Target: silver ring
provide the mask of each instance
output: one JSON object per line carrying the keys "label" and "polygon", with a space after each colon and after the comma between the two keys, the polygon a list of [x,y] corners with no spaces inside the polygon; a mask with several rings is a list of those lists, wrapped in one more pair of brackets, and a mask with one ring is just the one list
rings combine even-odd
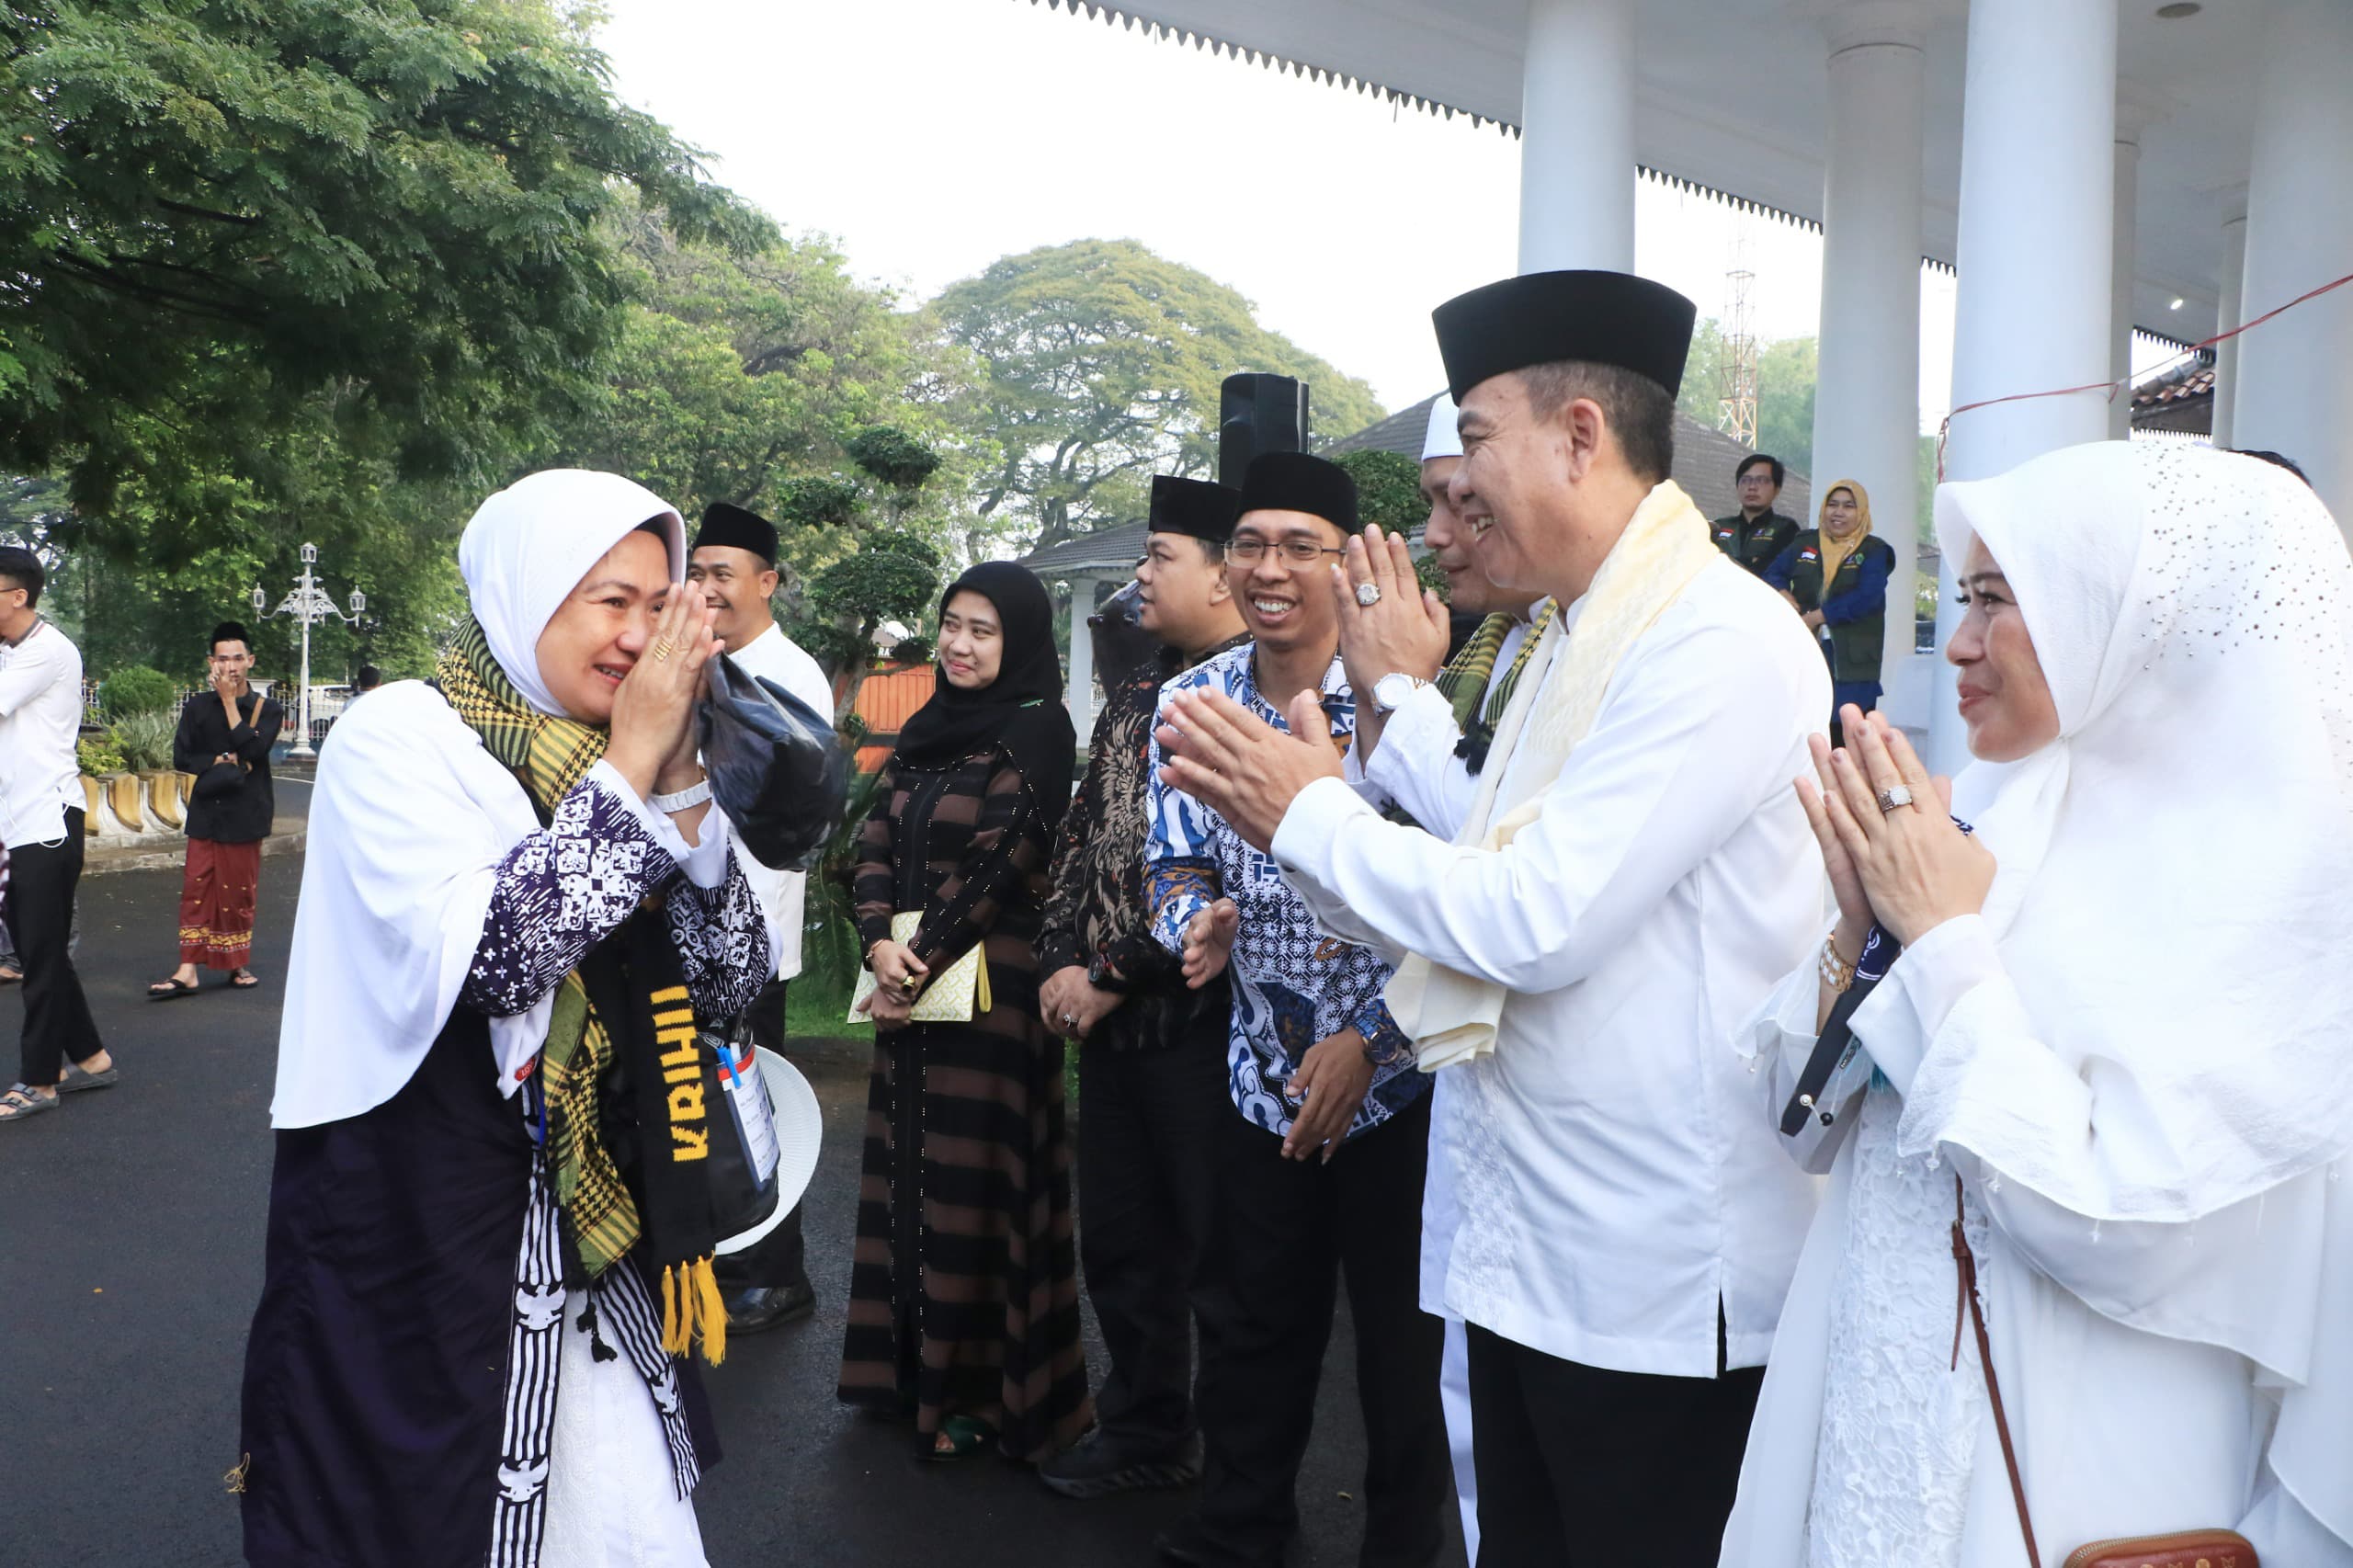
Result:
{"label": "silver ring", "polygon": [[1065,1027],[1074,1028],[1077,1021],[1074,1016],[1065,1012],[1061,1017],[1061,1020]]}
{"label": "silver ring", "polygon": [[1360,607],[1370,608],[1379,603],[1381,597],[1381,593],[1378,585],[1370,582],[1358,584],[1355,590],[1357,601]]}
{"label": "silver ring", "polygon": [[1906,785],[1899,784],[1877,792],[1877,802],[1883,815],[1891,813],[1897,809],[1914,804],[1915,798]]}

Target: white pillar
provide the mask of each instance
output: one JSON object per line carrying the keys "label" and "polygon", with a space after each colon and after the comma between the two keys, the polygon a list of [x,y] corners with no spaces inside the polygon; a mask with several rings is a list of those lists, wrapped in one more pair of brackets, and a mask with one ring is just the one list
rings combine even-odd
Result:
{"label": "white pillar", "polygon": [[[2241,210],[2223,222],[2217,326],[2217,334],[2234,332],[2243,322],[2242,300],[2246,227],[2246,214]],[[2219,449],[2234,447],[2234,401],[2239,384],[2239,340],[2233,336],[2215,346],[2214,391],[2211,406],[2211,442]]]}
{"label": "white pillar", "polygon": [[[2347,192],[2347,170],[2353,165],[2353,94],[2346,91],[2345,71],[2353,55],[2353,7],[2339,0],[2270,0],[2256,110],[2244,264],[2244,316],[2252,319],[2353,269],[2353,192]],[[2234,433],[2237,446],[2276,450],[2301,463],[2341,525],[2353,528],[2353,405],[2341,394],[2345,368],[2353,361],[2353,285],[2249,331],[2241,343]]]}
{"label": "white pillar", "polygon": [[1094,674],[1092,633],[1086,622],[1094,608],[1095,578],[1079,577],[1069,582],[1070,602],[1067,707],[1073,724],[1083,738],[1092,733]]}
{"label": "white pillar", "polygon": [[[1953,405],[2106,381],[2109,354],[2118,0],[1972,0],[1969,15],[1958,229]],[[1957,411],[1950,427],[1944,476],[1960,481],[1995,475],[2048,449],[2106,437],[2109,404],[2099,391]],[[1930,719],[1930,766],[1951,772],[1968,760],[1949,665],[1940,665]],[[1942,562],[1938,619],[1940,647],[1959,618],[1953,577],[1961,562],[1947,556]]]}
{"label": "white pillar", "polygon": [[2120,125],[2113,145],[2113,173],[2109,379],[2126,383],[2109,405],[2109,438],[2121,440],[2131,437],[2132,403],[2130,387],[2132,362],[2139,144],[2137,128]]}
{"label": "white pillar", "polygon": [[1894,549],[1898,563],[1891,578],[1882,677],[1891,715],[1900,725],[1925,724],[1926,711],[1905,711],[1900,673],[1913,655],[1917,464],[1925,16],[1913,4],[1849,5],[1824,23],[1829,50],[1818,381],[1810,479],[1817,504],[1833,480],[1851,477],[1869,492],[1876,532]]}
{"label": "white pillar", "polygon": [[1523,68],[1519,267],[1522,273],[1565,268],[1632,269],[1634,256],[1634,115],[1633,29],[1628,0],[1529,0]]}

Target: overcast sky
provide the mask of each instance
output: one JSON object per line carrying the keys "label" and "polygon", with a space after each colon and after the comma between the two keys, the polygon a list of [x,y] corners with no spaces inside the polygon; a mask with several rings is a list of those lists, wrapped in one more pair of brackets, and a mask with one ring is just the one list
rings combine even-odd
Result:
{"label": "overcast sky", "polygon": [[[833,235],[859,274],[923,298],[1006,254],[1081,238],[1131,238],[1241,290],[1267,324],[1371,385],[1392,409],[1426,397],[1444,381],[1427,319],[1435,303],[1515,270],[1519,153],[1516,138],[1302,78],[1017,0],[606,0],[611,17],[600,34],[623,99],[657,116],[710,154],[712,174],[794,229]],[[1646,184],[1638,187],[1636,268],[1692,296],[1703,315],[1723,316],[1734,235],[1747,234],[1757,333],[1768,339],[1813,335],[1819,315],[1820,238],[1792,225],[1735,214],[1713,202]],[[1930,428],[1949,400],[1951,279],[1924,278],[1922,409]]]}

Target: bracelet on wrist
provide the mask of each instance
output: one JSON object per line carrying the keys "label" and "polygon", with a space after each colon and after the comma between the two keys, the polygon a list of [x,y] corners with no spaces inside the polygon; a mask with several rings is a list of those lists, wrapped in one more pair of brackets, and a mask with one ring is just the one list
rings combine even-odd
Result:
{"label": "bracelet on wrist", "polygon": [[1823,943],[1818,962],[1818,971],[1822,983],[1835,994],[1842,994],[1851,988],[1855,978],[1855,964],[1839,954],[1834,938],[1826,937]]}
{"label": "bracelet on wrist", "polygon": [[709,778],[705,777],[683,790],[670,794],[655,793],[648,796],[648,803],[666,814],[686,811],[710,801],[712,793]]}

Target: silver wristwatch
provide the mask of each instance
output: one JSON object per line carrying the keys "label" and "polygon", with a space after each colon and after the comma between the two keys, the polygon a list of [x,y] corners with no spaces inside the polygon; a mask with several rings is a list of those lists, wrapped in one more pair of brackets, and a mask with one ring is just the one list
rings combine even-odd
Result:
{"label": "silver wristwatch", "polygon": [[1374,686],[1372,693],[1375,710],[1384,717],[1395,711],[1418,690],[1432,686],[1432,682],[1400,672],[1392,672],[1378,679]]}

